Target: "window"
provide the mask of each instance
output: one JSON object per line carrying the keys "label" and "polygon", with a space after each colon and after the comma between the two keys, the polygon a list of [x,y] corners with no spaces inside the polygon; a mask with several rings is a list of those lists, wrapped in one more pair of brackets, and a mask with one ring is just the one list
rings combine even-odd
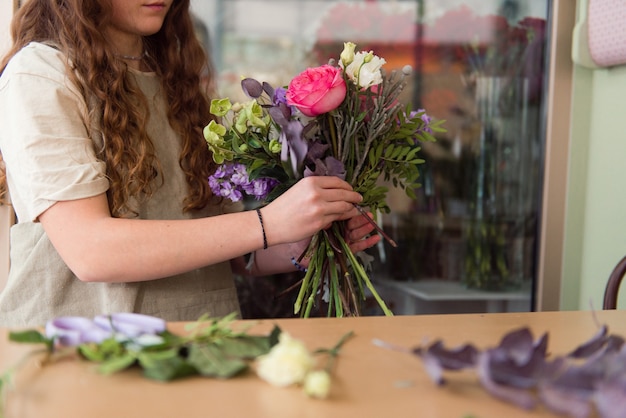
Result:
{"label": "window", "polygon": [[217,82],[221,95],[242,99],[239,81],[243,75],[285,86],[289,79],[308,66],[319,65],[339,56],[345,40],[355,42],[359,49],[370,49],[387,60],[387,71],[409,64],[414,68],[414,78],[405,91],[405,100],[437,119],[446,119],[447,133],[439,135],[436,143],[423,143],[422,186],[415,201],[392,189],[387,197],[393,212],[380,215],[379,222],[400,246],[394,249],[383,243],[370,251],[377,258],[372,277],[398,313],[532,310],[532,295],[535,278],[545,136],[546,54],[549,0],[429,0],[403,1],[237,0],[206,2],[192,1],[194,12],[207,29],[205,41],[219,75]]}

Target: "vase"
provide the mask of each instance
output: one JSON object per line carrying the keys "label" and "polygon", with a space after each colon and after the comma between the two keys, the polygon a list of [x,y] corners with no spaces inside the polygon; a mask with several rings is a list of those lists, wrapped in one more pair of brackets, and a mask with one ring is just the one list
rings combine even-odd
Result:
{"label": "vase", "polygon": [[529,82],[524,78],[492,77],[479,77],[476,81],[476,114],[480,127],[478,137],[473,148],[472,166],[469,171],[470,175],[469,210],[464,221],[463,234],[465,249],[462,282],[469,288],[494,291],[503,291],[517,288],[522,284],[532,257],[527,250],[527,239],[532,236],[532,210],[530,206],[533,180],[533,149],[531,145],[528,130],[529,107],[528,96]]}

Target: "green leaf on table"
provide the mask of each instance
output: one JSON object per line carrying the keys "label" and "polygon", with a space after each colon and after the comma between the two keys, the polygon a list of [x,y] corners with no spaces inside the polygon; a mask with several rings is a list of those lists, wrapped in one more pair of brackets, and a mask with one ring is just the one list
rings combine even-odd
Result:
{"label": "green leaf on table", "polygon": [[235,338],[225,338],[219,342],[219,346],[224,353],[230,357],[234,357],[252,359],[268,352],[271,347],[269,337],[245,335]]}
{"label": "green leaf on table", "polygon": [[48,348],[52,347],[53,340],[48,338],[40,332],[36,330],[24,330],[26,331],[9,332],[9,340],[14,342],[21,343],[41,344],[45,344]]}
{"label": "green leaf on table", "polygon": [[137,354],[137,359],[144,372],[144,376],[151,379],[161,381],[168,381],[198,373],[197,370],[182,357],[176,347],[171,349],[162,351],[142,351]]}
{"label": "green leaf on table", "polygon": [[187,360],[201,375],[209,377],[229,378],[245,370],[248,366],[246,362],[240,358],[234,357],[229,357],[218,345],[192,344],[189,348],[189,355]]}
{"label": "green leaf on table", "polygon": [[108,375],[124,370],[132,366],[136,363],[137,357],[137,352],[128,352],[118,357],[114,357],[104,362],[99,366],[98,371],[103,374]]}
{"label": "green leaf on table", "polygon": [[94,362],[101,363],[121,356],[127,352],[122,343],[114,338],[108,338],[99,343],[84,343],[78,346],[77,349],[78,353],[88,360]]}
{"label": "green leaf on table", "polygon": [[99,345],[90,343],[91,344],[81,344],[78,348],[78,352],[89,361],[100,363],[106,360],[105,354],[100,349]]}
{"label": "green leaf on table", "polygon": [[268,338],[270,344],[270,348],[276,345],[279,341],[279,337],[282,332],[282,331],[279,327],[275,325],[270,334]]}

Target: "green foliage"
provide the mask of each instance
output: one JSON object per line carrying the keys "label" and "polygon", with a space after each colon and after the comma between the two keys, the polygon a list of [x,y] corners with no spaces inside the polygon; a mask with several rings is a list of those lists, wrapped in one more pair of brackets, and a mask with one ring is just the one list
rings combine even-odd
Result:
{"label": "green foliage", "polygon": [[[248,370],[249,361],[267,352],[277,343],[281,330],[276,326],[268,336],[249,335],[246,331],[234,331],[231,326],[235,316],[233,314],[220,319],[201,318],[196,322],[189,324],[188,335],[180,336],[167,331],[157,334],[158,338],[150,344],[141,341],[141,337],[133,338],[110,337],[99,343],[82,343],[76,349],[83,359],[98,364],[98,372],[109,375],[134,367],[139,367],[147,378],[162,381],[168,381],[191,375],[222,378],[229,378]],[[49,353],[54,349],[54,341],[34,329],[10,334],[11,341],[23,343],[44,344]],[[4,377],[0,381],[0,389],[8,378]]]}

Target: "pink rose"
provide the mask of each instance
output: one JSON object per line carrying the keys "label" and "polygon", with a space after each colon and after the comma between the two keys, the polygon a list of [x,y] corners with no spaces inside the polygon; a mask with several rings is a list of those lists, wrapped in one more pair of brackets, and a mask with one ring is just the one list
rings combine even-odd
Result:
{"label": "pink rose", "polygon": [[287,103],[299,109],[304,115],[312,117],[334,110],[343,102],[346,94],[346,85],[342,75],[342,69],[328,65],[307,69],[291,80],[288,88],[286,94]]}

